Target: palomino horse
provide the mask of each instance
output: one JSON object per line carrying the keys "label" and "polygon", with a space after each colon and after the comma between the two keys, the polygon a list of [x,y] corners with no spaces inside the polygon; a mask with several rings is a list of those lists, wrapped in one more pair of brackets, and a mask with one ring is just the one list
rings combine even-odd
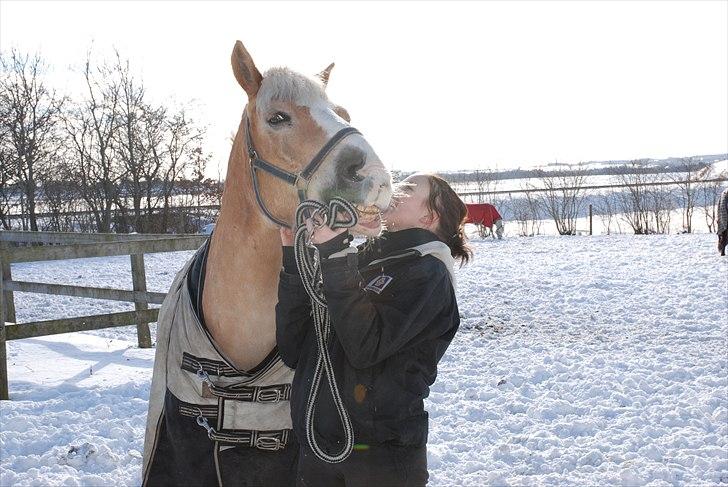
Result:
{"label": "palomino horse", "polygon": [[292,436],[289,399],[293,372],[280,361],[275,342],[275,309],[281,260],[279,226],[291,224],[299,200],[306,198],[326,202],[337,195],[355,205],[360,214],[354,233],[376,236],[381,228],[379,210],[388,207],[392,192],[389,173],[366,140],[350,125],[347,111],[327,99],[325,89],[333,63],[314,80],[285,68],[274,68],[261,75],[243,44],[237,41],[232,54],[233,73],[249,99],[231,150],[221,210],[213,235],[177,275],[159,315],[155,364],[145,442],[143,481],[145,485],[176,484],[284,485],[292,483],[298,444]]}

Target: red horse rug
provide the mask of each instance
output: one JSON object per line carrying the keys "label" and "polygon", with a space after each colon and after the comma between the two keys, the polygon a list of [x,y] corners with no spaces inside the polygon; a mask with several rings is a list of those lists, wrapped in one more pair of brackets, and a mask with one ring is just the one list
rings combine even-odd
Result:
{"label": "red horse rug", "polygon": [[478,203],[476,204],[466,204],[468,215],[466,222],[478,225],[481,228],[488,228],[494,239],[497,236],[501,240],[503,233],[503,224],[501,215],[492,204],[484,203]]}

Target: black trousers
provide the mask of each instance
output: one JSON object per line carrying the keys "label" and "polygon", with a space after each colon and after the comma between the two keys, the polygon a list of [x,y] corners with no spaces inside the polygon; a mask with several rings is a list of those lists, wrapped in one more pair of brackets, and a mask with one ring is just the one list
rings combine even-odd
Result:
{"label": "black trousers", "polygon": [[338,486],[343,487],[393,487],[397,486],[418,487],[427,485],[428,478],[426,446],[417,447],[382,444],[370,445],[365,449],[355,449],[345,461],[338,464],[329,464],[317,459],[303,439],[301,443],[297,474],[297,486],[304,487]]}
{"label": "black trousers", "polygon": [[725,250],[728,245],[728,230],[726,230],[719,234],[718,247],[721,256],[725,256]]}

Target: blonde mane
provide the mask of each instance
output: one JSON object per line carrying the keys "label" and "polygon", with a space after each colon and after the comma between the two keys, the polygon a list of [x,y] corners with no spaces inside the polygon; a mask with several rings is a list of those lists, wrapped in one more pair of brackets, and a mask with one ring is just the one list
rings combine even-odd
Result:
{"label": "blonde mane", "polygon": [[276,101],[291,103],[300,106],[313,106],[321,102],[329,104],[322,82],[316,78],[305,76],[286,67],[274,67],[265,72],[256,100],[256,109],[259,114],[264,114],[270,110],[271,102]]}

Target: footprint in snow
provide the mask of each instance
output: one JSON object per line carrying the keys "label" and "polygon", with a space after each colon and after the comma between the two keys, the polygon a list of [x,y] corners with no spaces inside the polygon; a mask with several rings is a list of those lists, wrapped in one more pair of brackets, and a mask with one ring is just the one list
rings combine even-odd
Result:
{"label": "footprint in snow", "polygon": [[67,452],[59,456],[58,463],[62,465],[67,465],[78,468],[86,464],[88,460],[97,450],[95,446],[87,442],[79,446],[71,446]]}

